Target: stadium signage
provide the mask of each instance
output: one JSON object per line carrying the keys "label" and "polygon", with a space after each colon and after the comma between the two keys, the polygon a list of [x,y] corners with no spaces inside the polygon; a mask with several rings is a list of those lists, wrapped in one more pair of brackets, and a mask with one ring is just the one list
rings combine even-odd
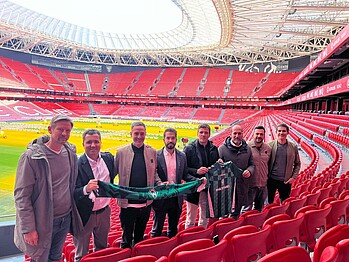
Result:
{"label": "stadium signage", "polygon": [[310,73],[321,64],[329,57],[334,53],[349,40],[349,25],[346,26],[346,27],[342,29],[338,35],[334,38],[324,50],[320,53],[319,54],[317,58],[311,62],[309,64],[291,83],[288,87],[284,89],[285,93],[288,90],[301,80]]}
{"label": "stadium signage", "polygon": [[287,105],[301,102],[319,98],[337,94],[345,92],[348,92],[349,88],[349,76],[347,76],[343,78],[336,81],[323,86],[317,88],[306,93],[288,100],[282,103],[281,105]]}

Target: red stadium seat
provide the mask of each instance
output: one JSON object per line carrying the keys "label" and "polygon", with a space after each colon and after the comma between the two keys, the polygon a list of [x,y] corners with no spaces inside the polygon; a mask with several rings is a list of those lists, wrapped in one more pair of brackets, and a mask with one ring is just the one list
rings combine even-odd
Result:
{"label": "red stadium seat", "polygon": [[219,241],[220,240],[224,238],[225,234],[232,230],[241,226],[244,224],[244,218],[242,217],[238,218],[240,219],[230,222],[217,224],[215,230]]}
{"label": "red stadium seat", "polygon": [[263,208],[263,211],[267,211],[268,213],[266,219],[267,219],[273,216],[281,214],[285,214],[287,209],[288,209],[289,205],[288,203],[282,203],[282,205],[279,205],[268,207],[270,205],[268,205]]}
{"label": "red stadium seat", "polygon": [[288,203],[288,207],[286,211],[286,215],[287,213],[292,219],[294,216],[294,215],[298,209],[304,206],[307,200],[307,198],[305,197],[301,198],[286,198],[288,199],[284,200],[283,205]]}
{"label": "red stadium seat", "polygon": [[349,197],[348,197],[344,199],[338,199],[338,200],[332,197],[328,199],[323,200],[320,204],[320,207],[324,207],[328,203],[331,207],[331,211],[327,217],[327,228],[330,228],[339,224],[345,224],[347,220],[347,209],[349,205]]}
{"label": "red stadium seat", "polygon": [[129,248],[124,249],[115,247],[111,247],[104,249],[93,252],[88,254],[81,259],[81,262],[111,262],[123,259],[129,258],[131,255],[131,249]]}
{"label": "red stadium seat", "polygon": [[265,228],[267,225],[271,226],[274,222],[278,221],[289,220],[292,218],[287,214],[280,214],[269,218],[263,223],[263,227],[261,228]]}
{"label": "red stadium seat", "polygon": [[212,239],[213,228],[212,227],[208,227],[210,228],[204,229],[199,231],[189,232],[186,230],[184,230],[178,233],[176,236],[179,245],[180,244],[181,244],[192,240],[205,238],[210,239]]}
{"label": "red stadium seat", "polygon": [[313,257],[313,262],[319,262],[323,251],[327,246],[334,246],[341,240],[348,238],[349,234],[349,226],[347,225],[338,225],[328,230],[322,235],[320,237],[316,243],[315,245]]}
{"label": "red stadium seat", "polygon": [[319,262],[339,262],[339,256],[338,249],[336,247],[332,246],[327,246],[323,251],[319,260]]}
{"label": "red stadium seat", "polygon": [[327,205],[322,209],[318,208],[314,206],[307,206],[300,209],[295,213],[296,218],[299,214],[304,213],[304,220],[301,226],[300,233],[300,242],[304,243],[310,251],[313,251],[315,246],[316,240],[321,235],[327,230],[327,217],[331,210],[331,205]]}
{"label": "red stadium seat", "polygon": [[308,253],[304,248],[298,246],[294,246],[292,247],[283,248],[281,249],[273,252],[263,257],[258,261],[261,262],[296,262],[294,261],[303,262],[311,262],[311,259]]}
{"label": "red stadium seat", "polygon": [[199,250],[185,251],[178,252],[175,257],[175,261],[178,262],[198,261],[203,262],[222,261],[225,255],[227,247],[227,240],[223,240],[218,243],[218,244],[211,247],[205,248]]}
{"label": "red stadium seat", "polygon": [[[267,227],[260,231],[244,234],[239,234],[232,237],[230,241],[228,241],[227,256],[229,258],[233,258],[233,261],[237,262],[254,261],[266,255],[267,251],[267,241],[271,232],[271,227],[267,225]],[[230,259],[227,261],[231,261]]]}
{"label": "red stadium seat", "polygon": [[128,258],[121,260],[115,260],[113,261],[126,262],[156,262],[157,260],[157,258],[151,255],[141,255],[139,256]]}
{"label": "red stadium seat", "polygon": [[214,246],[214,242],[212,240],[208,239],[197,239],[179,245],[176,247],[169,253],[168,258],[168,262],[174,262],[176,261],[175,258],[178,253],[182,251],[187,251],[204,249],[207,248],[212,247]]}
{"label": "red stadium seat", "polygon": [[317,206],[318,204],[318,199],[321,193],[318,189],[317,191],[310,193],[307,195],[306,196],[306,201],[305,206],[310,205],[312,205]]}
{"label": "red stadium seat", "polygon": [[336,245],[336,247],[338,251],[339,255],[338,262],[344,262],[348,259],[349,255],[349,240],[347,237],[346,239],[340,240]]}
{"label": "red stadium seat", "polygon": [[147,255],[151,255],[157,257],[155,258],[159,258],[162,256],[168,256],[168,255],[173,248],[177,246],[178,242],[176,237],[174,237],[170,239],[167,237],[156,237],[148,239],[147,239],[140,242],[135,245],[132,250],[132,254],[131,256]]}
{"label": "red stadium seat", "polygon": [[304,214],[299,214],[296,218],[285,220],[275,221],[271,226],[271,234],[269,240],[271,241],[268,245],[268,253],[285,247],[294,246],[298,246],[300,239],[300,229],[304,219]]}
{"label": "red stadium seat", "polygon": [[263,210],[262,212],[250,213],[252,214],[247,213],[247,212],[241,215],[242,216],[244,217],[244,223],[247,225],[254,225],[258,228],[262,228],[264,222],[267,218],[269,210]]}

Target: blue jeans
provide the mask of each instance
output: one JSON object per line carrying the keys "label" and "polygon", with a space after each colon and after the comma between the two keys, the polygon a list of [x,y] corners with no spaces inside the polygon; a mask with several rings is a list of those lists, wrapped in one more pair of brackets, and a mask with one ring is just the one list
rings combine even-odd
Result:
{"label": "blue jeans", "polygon": [[68,232],[69,232],[71,221],[71,213],[63,217],[53,219],[53,227],[52,234],[51,247],[48,249],[46,249],[39,259],[38,262],[57,261],[62,259],[62,252],[63,248],[66,238]]}

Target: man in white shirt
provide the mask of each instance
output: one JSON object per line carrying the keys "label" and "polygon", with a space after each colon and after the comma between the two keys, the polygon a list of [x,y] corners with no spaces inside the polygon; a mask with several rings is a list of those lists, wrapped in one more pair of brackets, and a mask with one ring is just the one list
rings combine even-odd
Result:
{"label": "man in white shirt", "polygon": [[114,167],[114,157],[110,152],[102,153],[100,151],[102,145],[100,132],[95,129],[88,129],[83,134],[83,145],[86,152],[78,159],[78,174],[74,196],[84,227],[83,232],[74,238],[74,243],[76,247],[75,261],[80,261],[82,257],[88,254],[91,234],[93,234],[94,250],[100,250],[106,248],[108,244],[107,240],[110,227],[110,215],[109,198],[94,198],[93,191],[98,190],[98,180],[112,183],[115,176]]}

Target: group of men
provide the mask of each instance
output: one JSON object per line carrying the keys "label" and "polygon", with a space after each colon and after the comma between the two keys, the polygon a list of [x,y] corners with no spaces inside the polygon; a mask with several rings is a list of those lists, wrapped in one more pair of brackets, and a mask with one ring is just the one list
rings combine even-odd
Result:
{"label": "group of men", "polygon": [[[143,122],[132,122],[130,134],[133,142],[119,149],[114,158],[112,154],[101,152],[102,141],[100,132],[95,129],[87,129],[82,136],[85,153],[77,158],[75,146],[68,142],[74,122],[67,116],[60,115],[53,117],[48,128],[49,136],[40,137],[29,144],[27,149],[20,157],[17,170],[14,194],[16,205],[15,243],[19,249],[31,257],[33,261],[58,261],[62,259],[62,249],[68,232],[72,233],[76,249],[74,261],[78,261],[89,252],[91,233],[93,237],[94,249],[99,250],[107,247],[110,224],[110,215],[109,198],[95,197],[99,187],[98,181],[113,183],[116,175],[119,185],[134,188],[151,187],[159,185],[181,184],[183,180],[189,182],[204,178],[215,163],[231,161],[241,170],[242,175],[236,178],[235,202],[232,208],[231,216],[238,217],[240,213],[253,208],[261,211],[268,195],[269,204],[273,201],[277,189],[282,201],[289,196],[292,183],[300,170],[300,162],[297,145],[287,140],[289,130],[287,125],[281,123],[277,128],[277,139],[268,144],[264,143],[265,131],[264,126],[257,126],[254,130],[254,139],[248,143],[244,140],[242,126],[236,125],[231,127],[231,134],[218,149],[209,139],[211,131],[209,125],[201,124],[198,128],[198,138],[185,147],[183,152],[176,149],[177,131],[171,127],[165,130],[163,136],[164,147],[158,151],[144,143],[146,136],[146,127]],[[119,215],[122,229],[122,239],[120,244],[121,248],[130,248],[142,240],[151,211],[154,210],[154,221],[151,233],[152,237],[161,236],[166,216],[168,220],[167,234],[170,238],[176,235],[183,204],[183,196],[176,196],[171,198],[155,200],[116,199],[121,211]],[[208,226],[207,205],[208,194],[207,189],[200,192],[184,195],[187,202],[186,228],[194,226],[199,211],[198,225]]]}

